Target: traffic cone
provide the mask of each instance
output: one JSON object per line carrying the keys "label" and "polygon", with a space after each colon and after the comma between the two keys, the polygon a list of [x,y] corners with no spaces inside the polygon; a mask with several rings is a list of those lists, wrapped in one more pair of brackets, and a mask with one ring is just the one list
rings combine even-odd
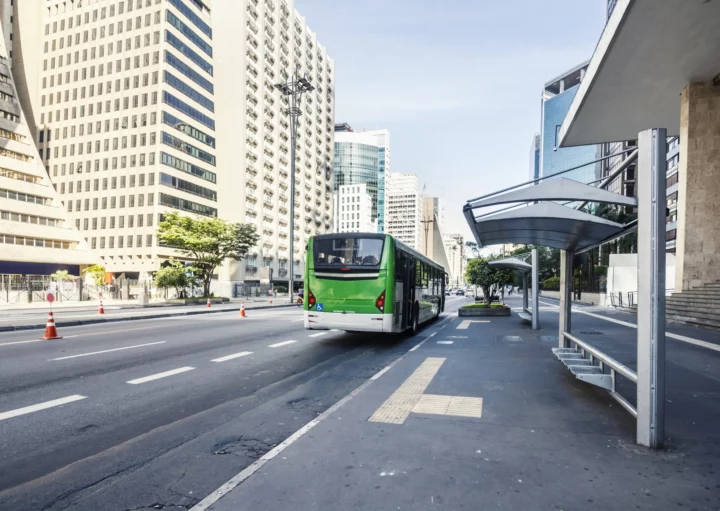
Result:
{"label": "traffic cone", "polygon": [[209,308],[211,307],[211,302],[209,297],[207,300],[207,302],[206,307]]}
{"label": "traffic cone", "polygon": [[269,304],[272,304],[273,302],[271,298],[269,301]]}
{"label": "traffic cone", "polygon": [[244,303],[241,303],[240,313],[240,317],[246,317],[246,315]]}
{"label": "traffic cone", "polygon": [[59,336],[55,325],[53,314],[51,311],[49,314],[43,339],[46,340],[59,339],[63,337]]}
{"label": "traffic cone", "polygon": [[100,299],[98,310],[98,314],[100,315],[104,315],[104,308],[102,303],[102,299]]}

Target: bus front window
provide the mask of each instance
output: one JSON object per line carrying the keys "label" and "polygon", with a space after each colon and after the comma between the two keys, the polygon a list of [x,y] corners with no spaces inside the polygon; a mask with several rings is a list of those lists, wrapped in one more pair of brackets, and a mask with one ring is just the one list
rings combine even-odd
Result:
{"label": "bus front window", "polygon": [[326,265],[333,266],[378,266],[380,263],[384,243],[383,239],[371,238],[347,237],[339,237],[341,238],[316,239],[314,243],[314,262],[316,266],[322,266]]}

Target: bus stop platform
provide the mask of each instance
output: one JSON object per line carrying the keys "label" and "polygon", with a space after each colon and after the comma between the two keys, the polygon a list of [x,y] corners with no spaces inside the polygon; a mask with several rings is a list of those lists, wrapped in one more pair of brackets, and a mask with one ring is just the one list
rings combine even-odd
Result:
{"label": "bus stop platform", "polygon": [[[720,510],[720,335],[703,331],[699,345],[686,341],[695,330],[684,328],[678,338],[667,338],[667,440],[663,449],[650,450],[635,443],[635,420],[602,390],[576,379],[550,352],[557,345],[558,317],[556,303],[540,298],[544,319],[539,332],[513,317],[471,318],[445,317],[420,333],[411,351],[259,460],[192,509],[220,511],[251,510],[464,510],[490,509]],[[636,334],[630,314],[587,312],[574,315],[573,330],[631,368],[635,365]],[[506,300],[515,309],[522,309],[520,297]]]}

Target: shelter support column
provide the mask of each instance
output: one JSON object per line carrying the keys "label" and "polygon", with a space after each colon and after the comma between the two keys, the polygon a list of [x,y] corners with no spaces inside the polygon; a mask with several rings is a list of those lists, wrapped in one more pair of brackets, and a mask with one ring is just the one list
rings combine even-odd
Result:
{"label": "shelter support column", "polygon": [[560,299],[559,322],[559,334],[558,343],[559,347],[564,348],[569,346],[564,336],[564,332],[571,332],[571,315],[572,293],[571,285],[572,283],[572,252],[561,250],[560,253]]}
{"label": "shelter support column", "polygon": [[529,303],[528,296],[529,279],[529,275],[527,272],[523,272],[522,279],[523,277],[523,304],[522,302],[523,311],[527,312]]}
{"label": "shelter support column", "polygon": [[637,444],[653,448],[661,447],[664,440],[665,359],[665,239],[666,201],[666,129],[649,129],[638,134],[638,177],[637,181],[638,209],[638,277],[637,334]]}
{"label": "shelter support column", "polygon": [[679,292],[720,280],[720,222],[716,221],[720,213],[720,204],[718,200],[720,193],[720,87],[709,82],[687,84],[681,95],[680,141],[681,149],[679,165],[677,198],[678,202],[677,225],[675,291]]}
{"label": "shelter support column", "polygon": [[540,327],[539,320],[539,295],[538,262],[538,253],[537,249],[532,249],[531,261],[532,263],[532,295],[533,299],[532,314],[532,329],[537,331]]}

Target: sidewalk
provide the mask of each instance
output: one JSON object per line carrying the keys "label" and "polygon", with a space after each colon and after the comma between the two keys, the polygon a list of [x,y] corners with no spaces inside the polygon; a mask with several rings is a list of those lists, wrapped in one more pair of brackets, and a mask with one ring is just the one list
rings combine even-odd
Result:
{"label": "sidewalk", "polygon": [[[717,510],[720,506],[720,480],[717,469],[720,458],[720,354],[678,341],[668,345],[668,449],[654,452],[635,445],[635,421],[604,392],[575,379],[549,352],[557,342],[557,315],[545,313],[541,332],[533,331],[514,314],[509,318],[475,318],[490,321],[458,329],[460,318],[428,327],[424,344],[354,393],[350,399],[319,417],[305,428],[236,476],[232,482],[194,507],[194,511],[279,510],[471,510],[680,509]],[[607,346],[618,346],[628,359],[635,330],[580,314],[573,318],[574,331],[603,337]],[[477,401],[449,400],[455,396],[482,398],[482,417],[468,417],[478,412]]]}
{"label": "sidewalk", "polygon": [[[138,320],[167,318],[171,317],[239,311],[243,302],[247,311],[277,308],[288,308],[297,309],[297,305],[289,303],[285,300],[273,299],[271,305],[268,299],[260,300],[247,302],[235,301],[224,304],[216,304],[208,308],[204,305],[182,305],[164,304],[160,306],[136,307],[118,307],[104,304],[105,312],[102,316],[97,313],[97,303],[87,302],[86,310],[78,310],[78,308],[67,308],[59,310],[53,306],[53,311],[57,327],[65,327]],[[30,311],[26,310],[13,314],[0,314],[0,332],[5,332],[40,329],[45,329],[47,321],[47,313],[50,309],[47,303],[44,309]]]}

